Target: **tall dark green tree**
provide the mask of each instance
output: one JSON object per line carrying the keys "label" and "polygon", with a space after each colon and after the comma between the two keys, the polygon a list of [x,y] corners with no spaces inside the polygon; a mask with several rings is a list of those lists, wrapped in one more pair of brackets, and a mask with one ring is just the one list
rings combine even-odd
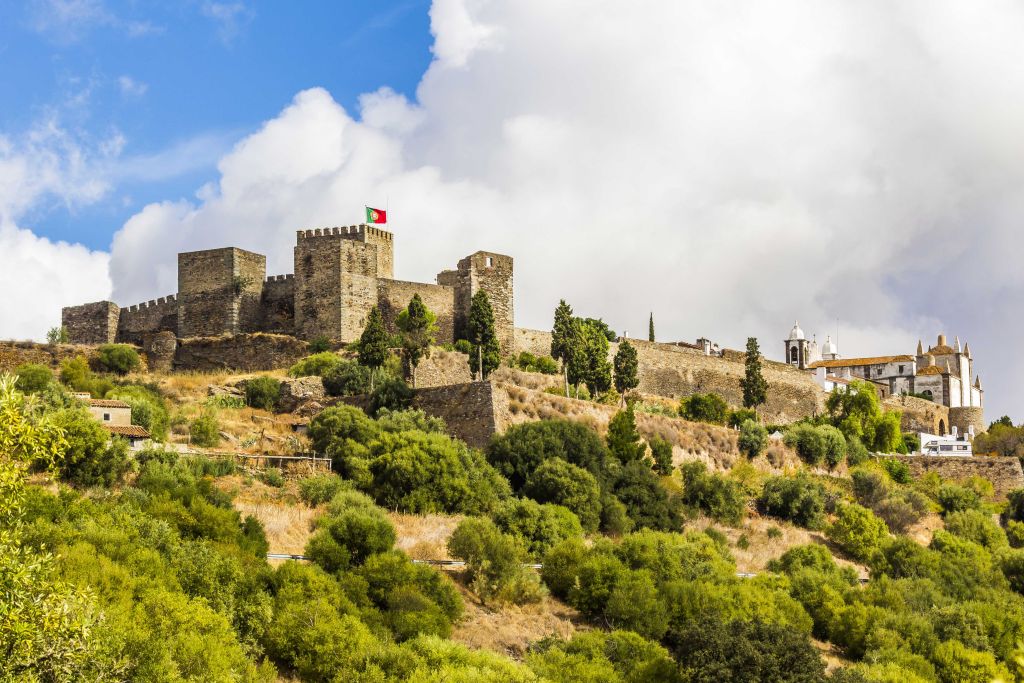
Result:
{"label": "tall dark green tree", "polygon": [[655,331],[653,319],[653,312],[651,312],[649,319],[649,341],[654,343],[655,339]]}
{"label": "tall dark green tree", "polygon": [[551,347],[551,357],[562,362],[563,375],[565,382],[565,395],[569,397],[569,376],[570,367],[574,354],[578,354],[580,339],[578,321],[574,318],[572,307],[561,299],[559,304],[555,311]]}
{"label": "tall dark green tree", "polygon": [[623,340],[620,344],[613,360],[615,388],[621,393],[624,401],[626,392],[637,387],[639,383],[638,372],[638,359],[636,349],[627,340]]}
{"label": "tall dark green tree", "polygon": [[643,458],[646,452],[646,445],[642,440],[636,427],[635,416],[632,406],[616,413],[611,419],[609,423],[607,438],[607,444],[610,452],[614,455],[624,464]]}
{"label": "tall dark green tree", "polygon": [[369,313],[366,324],[357,344],[359,363],[369,368],[371,372],[371,391],[374,386],[374,381],[376,373],[386,360],[389,352],[390,344],[389,336],[385,328],[382,315],[378,307],[374,306]]}
{"label": "tall dark green tree", "polygon": [[755,410],[767,401],[767,382],[764,378],[761,367],[761,356],[757,339],[749,336],[746,346],[745,373],[744,378],[740,381],[743,393],[743,403],[744,407]]}
{"label": "tall dark green tree", "polygon": [[419,362],[425,357],[429,357],[430,347],[434,342],[437,329],[436,320],[436,315],[426,307],[419,294],[415,293],[410,301],[406,309],[399,314],[396,323],[401,332],[402,340],[403,354],[413,380],[413,387],[416,387],[416,372]]}
{"label": "tall dark green tree", "polygon": [[472,298],[469,316],[467,323],[467,337],[473,348],[470,355],[469,361],[471,371],[475,372],[480,380],[485,379],[500,363],[500,348],[496,335],[493,309],[487,293],[481,289]]}
{"label": "tall dark green tree", "polygon": [[581,321],[580,325],[582,332],[582,345],[585,370],[583,380],[593,398],[608,391],[612,385],[612,367],[608,359],[609,347],[609,342],[601,326],[587,321]]}

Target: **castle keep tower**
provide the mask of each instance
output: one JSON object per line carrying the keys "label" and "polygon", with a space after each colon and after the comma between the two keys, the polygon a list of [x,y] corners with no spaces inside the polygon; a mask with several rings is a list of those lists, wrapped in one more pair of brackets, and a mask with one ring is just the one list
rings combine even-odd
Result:
{"label": "castle keep tower", "polygon": [[456,339],[464,338],[472,298],[480,289],[486,292],[494,309],[495,327],[502,354],[512,353],[514,345],[513,275],[513,258],[491,252],[479,251],[459,261],[456,270],[442,271],[437,277],[437,284],[453,288],[454,292],[454,329]]}
{"label": "castle keep tower", "polygon": [[260,304],[266,273],[266,256],[232,247],[178,254],[177,336],[184,337],[235,334],[255,329],[260,317]]}
{"label": "castle keep tower", "polygon": [[392,233],[365,225],[298,231],[294,257],[295,279],[295,335],[308,340],[323,335],[334,341],[349,342],[359,337],[372,307],[378,303],[377,279],[393,279]]}

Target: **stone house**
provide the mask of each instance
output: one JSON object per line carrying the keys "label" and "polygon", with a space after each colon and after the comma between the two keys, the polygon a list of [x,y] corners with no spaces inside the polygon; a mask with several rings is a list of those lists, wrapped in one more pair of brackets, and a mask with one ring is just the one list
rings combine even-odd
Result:
{"label": "stone house", "polygon": [[134,450],[141,448],[151,437],[150,433],[144,427],[132,424],[131,415],[131,406],[124,401],[105,399],[92,399],[89,394],[76,393],[75,397],[84,402],[91,416],[99,422],[113,436],[120,436],[129,442],[130,447]]}

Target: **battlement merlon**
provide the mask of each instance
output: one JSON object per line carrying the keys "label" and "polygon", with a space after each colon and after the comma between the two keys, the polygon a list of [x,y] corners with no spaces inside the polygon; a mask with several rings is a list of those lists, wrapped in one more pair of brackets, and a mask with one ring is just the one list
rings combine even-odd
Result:
{"label": "battlement merlon", "polygon": [[313,239],[322,237],[331,238],[335,237],[365,242],[370,241],[393,242],[393,234],[389,231],[364,224],[357,225],[297,230],[297,240]]}

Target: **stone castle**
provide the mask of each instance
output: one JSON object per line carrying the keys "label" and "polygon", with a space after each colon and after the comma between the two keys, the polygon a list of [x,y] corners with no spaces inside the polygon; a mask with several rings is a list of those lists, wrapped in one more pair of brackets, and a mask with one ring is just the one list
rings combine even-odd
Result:
{"label": "stone castle", "polygon": [[514,347],[513,258],[480,250],[459,261],[456,268],[438,273],[435,284],[407,282],[393,279],[393,233],[366,225],[298,231],[294,255],[294,274],[266,276],[266,256],[233,247],[178,253],[178,293],[125,308],[107,300],[62,309],[62,320],[72,343],[97,344],[117,342],[144,345],[154,334],[171,333],[178,338],[211,337],[259,332],[291,335],[303,340],[325,337],[336,343],[350,343],[360,336],[371,308],[378,305],[389,328],[416,293],[437,316],[439,344],[451,343],[463,336],[471,299],[478,290],[487,292],[494,310],[496,330],[503,353],[510,353]]}

